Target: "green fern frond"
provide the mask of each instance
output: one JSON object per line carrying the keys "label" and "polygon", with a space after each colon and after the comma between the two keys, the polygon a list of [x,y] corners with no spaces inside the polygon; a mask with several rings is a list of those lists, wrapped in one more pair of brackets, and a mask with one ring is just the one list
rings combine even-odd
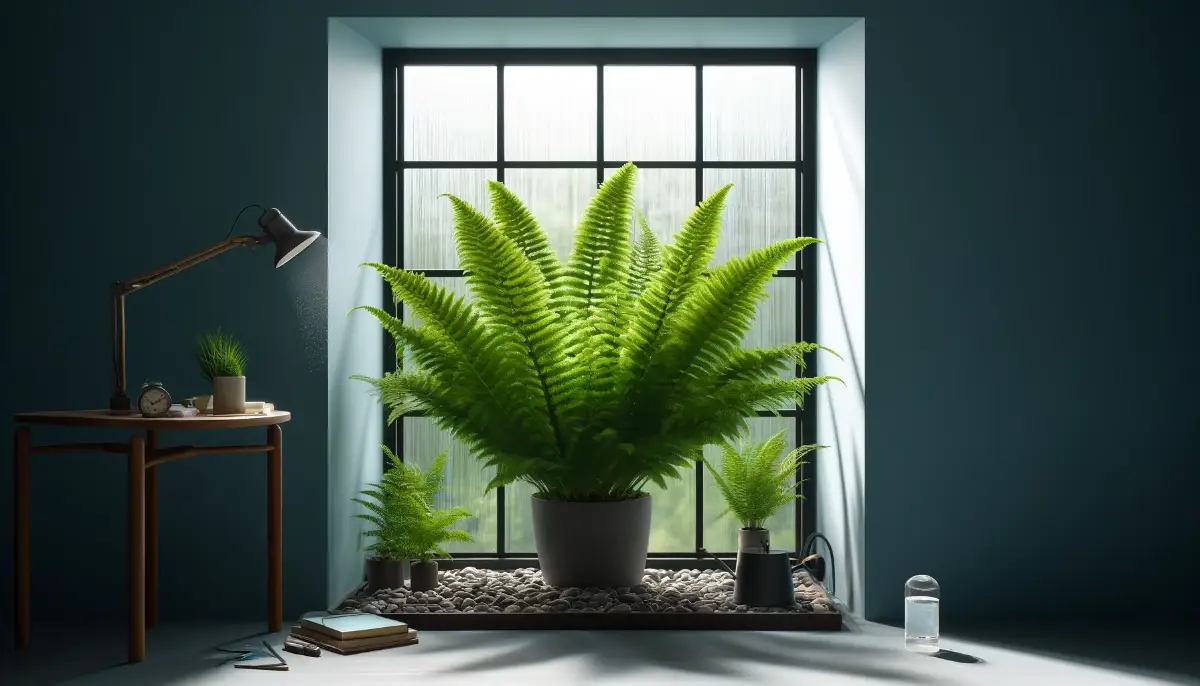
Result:
{"label": "green fern frond", "polygon": [[[447,195],[453,207],[456,226],[455,232],[461,266],[470,274],[467,278],[476,302],[491,326],[492,335],[512,351],[507,383],[523,395],[542,395],[542,406],[536,411],[522,414],[523,428],[530,433],[529,439],[562,450],[564,444],[557,418],[560,403],[555,390],[554,370],[560,369],[565,352],[560,345],[563,323],[550,309],[550,289],[544,278],[524,253],[487,218],[461,199]],[[520,408],[529,408],[524,402]]]}
{"label": "green fern frond", "polygon": [[536,266],[547,283],[554,283],[562,271],[562,266],[550,245],[548,238],[524,203],[502,183],[497,181],[488,181],[488,188],[495,222],[509,239],[525,254],[526,258]]}
{"label": "green fern frond", "polygon": [[662,250],[660,242],[650,229],[644,213],[638,212],[640,228],[638,240],[633,244],[628,289],[635,298],[640,295],[651,275],[659,270],[662,265]]}
{"label": "green fern frond", "polygon": [[[623,363],[629,377],[634,380],[642,379],[668,337],[668,320],[702,280],[707,271],[718,241],[725,200],[733,185],[726,185],[703,201],[692,211],[674,242],[665,247],[660,269],[652,275],[638,300],[622,342],[624,353]],[[655,388],[643,388],[648,392]]]}

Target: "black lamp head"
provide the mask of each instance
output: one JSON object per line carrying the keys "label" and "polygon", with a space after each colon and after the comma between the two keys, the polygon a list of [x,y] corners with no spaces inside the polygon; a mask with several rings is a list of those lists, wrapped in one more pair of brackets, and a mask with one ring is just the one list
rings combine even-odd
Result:
{"label": "black lamp head", "polygon": [[281,267],[318,239],[321,234],[315,231],[300,231],[276,208],[267,209],[260,217],[258,223],[276,247],[275,268]]}

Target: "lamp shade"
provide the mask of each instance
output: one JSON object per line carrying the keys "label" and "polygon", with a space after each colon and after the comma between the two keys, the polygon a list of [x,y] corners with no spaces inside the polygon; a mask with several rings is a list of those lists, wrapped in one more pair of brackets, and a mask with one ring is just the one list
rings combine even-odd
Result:
{"label": "lamp shade", "polygon": [[263,213],[258,221],[260,226],[269,237],[276,247],[275,268],[281,267],[318,239],[321,234],[315,231],[299,231],[277,208],[271,208]]}

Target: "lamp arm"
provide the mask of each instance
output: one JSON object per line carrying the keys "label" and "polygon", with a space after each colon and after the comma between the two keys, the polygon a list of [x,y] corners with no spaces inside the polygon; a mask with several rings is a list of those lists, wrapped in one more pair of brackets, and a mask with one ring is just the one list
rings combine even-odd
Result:
{"label": "lamp arm", "polygon": [[110,411],[127,412],[131,410],[131,403],[127,394],[126,373],[124,296],[176,274],[236,247],[260,245],[270,241],[269,235],[257,236],[241,236],[229,238],[151,271],[128,280],[115,282],[111,286],[113,390],[110,400]]}
{"label": "lamp arm", "polygon": [[171,276],[234,248],[242,246],[251,246],[265,244],[271,240],[268,236],[264,235],[260,237],[252,236],[241,236],[228,238],[182,258],[162,266],[154,270],[126,280],[117,282],[113,285],[114,294],[119,291],[122,295],[145,287]]}

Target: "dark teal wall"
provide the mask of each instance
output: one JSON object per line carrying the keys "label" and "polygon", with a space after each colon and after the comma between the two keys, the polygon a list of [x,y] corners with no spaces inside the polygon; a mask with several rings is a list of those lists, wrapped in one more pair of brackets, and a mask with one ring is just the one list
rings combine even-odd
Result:
{"label": "dark teal wall", "polygon": [[[1197,556],[1196,457],[1200,436],[1191,384],[1199,372],[1190,319],[1198,289],[1196,215],[1190,204],[1196,144],[1193,56],[1170,4],[1131,0],[978,2],[867,0],[747,0],[736,14],[867,16],[867,360],[873,374],[867,407],[866,610],[873,618],[898,615],[902,580],[921,571],[944,581],[947,618],[1022,613],[1107,615],[1131,603],[1145,613],[1199,598],[1184,559]],[[25,408],[100,405],[107,394],[105,284],[220,237],[232,213],[247,201],[277,204],[300,224],[325,225],[326,17],[403,14],[408,4],[378,0],[258,0],[164,3],[46,3],[6,19],[5,205],[4,415]],[[252,394],[270,396],[297,413],[286,432],[285,566],[288,612],[320,605],[326,585],[326,388],[324,311],[311,324],[291,310],[282,272],[272,273],[261,254],[228,255],[130,301],[132,376],[154,375],[179,388],[196,382],[184,350],[194,330],[219,323],[244,336],[257,355]],[[163,613],[262,614],[263,461],[224,456],[170,466],[163,475]],[[123,475],[119,457],[63,456],[35,464],[35,611],[80,607],[119,616],[123,598]],[[1147,594],[1124,605],[1101,595],[1120,581],[1099,568],[1126,544],[1152,553],[1138,580]],[[729,3],[613,0],[588,11],[614,16],[732,14]],[[563,15],[566,6],[548,0],[508,5],[511,16]],[[462,17],[506,13],[494,4],[470,0],[453,6]],[[244,285],[236,297],[205,284],[228,274]],[[323,309],[322,294],[305,306]]]}

